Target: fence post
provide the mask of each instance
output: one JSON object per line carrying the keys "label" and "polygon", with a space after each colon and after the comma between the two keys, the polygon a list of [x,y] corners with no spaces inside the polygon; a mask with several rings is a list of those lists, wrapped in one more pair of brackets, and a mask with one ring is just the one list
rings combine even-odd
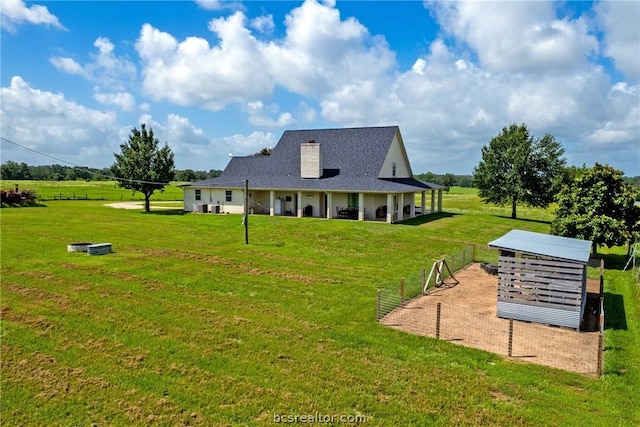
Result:
{"label": "fence post", "polygon": [[604,283],[603,275],[604,273],[604,261],[602,258],[600,261],[600,295],[601,299],[603,297]]}
{"label": "fence post", "polygon": [[424,267],[421,272],[421,290],[425,291],[424,290],[424,289],[426,282],[426,270]]}
{"label": "fence post", "polygon": [[509,318],[509,328],[508,347],[508,357],[512,357],[513,337],[513,318]]}
{"label": "fence post", "polygon": [[476,247],[475,242],[472,246],[472,257],[471,261],[472,263],[475,262],[476,258]]}
{"label": "fence post", "polygon": [[597,368],[597,372],[598,376],[602,375],[603,364],[604,354],[604,333],[605,321],[604,304],[604,300],[603,295],[601,290],[600,301],[600,307],[599,318],[600,322],[599,329],[599,334],[597,362],[598,364]]}
{"label": "fence post", "polygon": [[439,339],[440,337],[440,331],[441,311],[441,303],[439,302],[437,303],[436,318],[436,338]]}
{"label": "fence post", "polygon": [[400,306],[403,306],[404,304],[404,294],[405,280],[403,277],[400,282]]}
{"label": "fence post", "polygon": [[604,354],[603,355],[604,349],[604,340],[603,335],[601,332],[599,335],[598,346],[597,371],[597,375],[600,376],[602,375],[602,371]]}
{"label": "fence post", "polygon": [[380,313],[381,295],[381,290],[379,289],[377,290],[376,307],[376,320],[379,321],[380,319]]}

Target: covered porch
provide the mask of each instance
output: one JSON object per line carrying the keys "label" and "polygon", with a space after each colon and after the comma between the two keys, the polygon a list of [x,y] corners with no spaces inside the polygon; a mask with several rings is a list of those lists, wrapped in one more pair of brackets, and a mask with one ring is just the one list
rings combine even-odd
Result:
{"label": "covered porch", "polygon": [[442,211],[442,188],[417,192],[408,192],[392,193],[321,191],[251,190],[249,196],[249,213],[278,216],[310,217],[332,219],[345,219],[363,221],[378,221],[390,223],[394,223],[424,215]]}

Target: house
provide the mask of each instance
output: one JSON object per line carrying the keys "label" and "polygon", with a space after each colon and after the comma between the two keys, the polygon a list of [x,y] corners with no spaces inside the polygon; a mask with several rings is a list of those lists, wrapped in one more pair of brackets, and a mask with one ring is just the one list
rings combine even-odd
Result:
{"label": "house", "polygon": [[489,243],[488,246],[499,249],[498,275],[497,314],[500,317],[579,329],[584,313],[587,300],[587,268],[592,242],[583,240],[518,230],[512,230],[503,236]]}
{"label": "house", "polygon": [[[335,129],[295,130],[285,131],[269,156],[232,157],[222,174],[218,177],[184,185],[184,210],[193,212],[226,213],[243,213],[245,203],[244,184],[247,180],[248,192],[247,202],[248,212],[256,214],[302,216],[332,219],[375,220],[391,223],[442,210],[442,194],[443,186],[414,179],[400,131],[398,126]],[[416,193],[421,193],[422,203],[418,207]]]}

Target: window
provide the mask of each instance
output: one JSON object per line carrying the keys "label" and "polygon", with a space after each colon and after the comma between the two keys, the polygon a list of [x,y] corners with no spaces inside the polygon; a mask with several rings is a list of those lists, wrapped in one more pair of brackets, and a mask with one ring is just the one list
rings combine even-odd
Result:
{"label": "window", "polygon": [[396,162],[393,162],[392,165],[392,176],[395,177],[396,175],[396,166],[397,168]]}
{"label": "window", "polygon": [[195,199],[196,201],[200,201],[201,199],[201,191],[200,189],[196,189],[195,192]]}
{"label": "window", "polygon": [[232,200],[232,190],[226,190],[226,200],[227,202],[231,202]]}
{"label": "window", "polygon": [[358,207],[359,203],[359,197],[358,193],[348,193],[348,207]]}

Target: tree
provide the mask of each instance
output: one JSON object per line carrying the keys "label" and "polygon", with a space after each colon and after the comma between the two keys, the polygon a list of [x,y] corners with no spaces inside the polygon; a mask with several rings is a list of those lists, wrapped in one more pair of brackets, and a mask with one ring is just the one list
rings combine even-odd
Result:
{"label": "tree", "polygon": [[596,163],[594,167],[587,169],[570,184],[565,186],[558,195],[558,208],[551,226],[551,234],[593,241],[592,251],[593,255],[597,255],[597,249],[599,245],[615,246],[632,242],[640,237],[640,207],[635,205],[633,188],[622,179],[622,172],[610,166]]}
{"label": "tree", "polygon": [[145,198],[145,211],[150,212],[149,198],[157,190],[163,191],[164,187],[175,178],[174,156],[167,143],[160,149],[158,139],[154,138],[153,129],[146,130],[145,124],[141,124],[141,132],[134,127],[128,141],[120,145],[121,153],[115,155],[116,161],[110,168],[119,186],[130,189],[134,192],[141,192]]}
{"label": "tree", "polygon": [[474,168],[473,181],[475,187],[479,189],[479,194],[485,203],[493,203],[499,205],[511,204],[512,209],[511,218],[517,218],[517,204],[522,203],[529,206],[546,208],[553,200],[558,187],[563,175],[565,161],[562,157],[564,150],[551,134],[546,134],[540,139],[534,139],[525,124],[518,125],[513,124],[508,127],[503,128],[502,132],[482,148],[482,159],[478,166]]}
{"label": "tree", "polygon": [[265,147],[260,150],[260,151],[253,154],[253,156],[269,156],[272,154],[273,150],[273,148]]}
{"label": "tree", "polygon": [[6,180],[28,180],[32,178],[28,165],[22,161],[19,165],[17,162],[9,160],[2,164],[0,168],[0,175],[1,179]]}

